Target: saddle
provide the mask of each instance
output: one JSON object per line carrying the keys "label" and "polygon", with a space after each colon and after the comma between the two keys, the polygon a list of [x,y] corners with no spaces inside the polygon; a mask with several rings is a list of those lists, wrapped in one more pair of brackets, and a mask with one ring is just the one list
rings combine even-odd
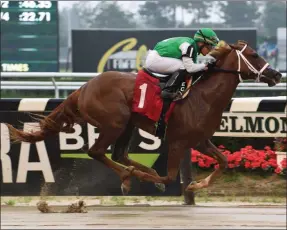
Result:
{"label": "saddle", "polygon": [[[181,91],[181,95],[178,96],[173,99],[169,99],[163,98],[163,106],[160,117],[159,121],[157,123],[156,132],[156,136],[157,136],[162,139],[166,138],[165,137],[166,126],[165,117],[167,112],[170,107],[172,102],[176,102],[176,101],[184,99],[188,94],[190,87],[191,83],[191,79],[187,82],[183,82],[181,86],[182,90]],[[169,80],[173,81],[175,81],[170,78],[173,76],[173,73],[169,74],[162,74],[154,72],[146,68],[143,68],[143,72],[144,71],[149,75],[159,80],[159,86],[162,91],[163,91],[167,84]]]}
{"label": "saddle", "polygon": [[[173,75],[173,73],[167,74],[162,74],[154,72],[146,68],[143,68],[143,72],[144,71],[151,76],[159,80],[160,83],[159,84],[161,90],[163,90],[165,88],[166,84],[170,79]],[[186,93],[185,91],[184,94],[179,97],[176,98],[172,101],[175,101],[183,99],[186,97],[189,91],[189,88]],[[191,82],[191,78],[187,83],[186,85],[184,81],[184,84],[181,86],[185,89],[181,91],[183,91],[190,87]]]}
{"label": "saddle", "polygon": [[161,84],[161,83],[165,83],[169,80],[172,75],[173,74],[162,74],[154,72],[146,68],[143,68],[144,71],[151,76],[159,80],[160,82],[160,86],[165,84]]}

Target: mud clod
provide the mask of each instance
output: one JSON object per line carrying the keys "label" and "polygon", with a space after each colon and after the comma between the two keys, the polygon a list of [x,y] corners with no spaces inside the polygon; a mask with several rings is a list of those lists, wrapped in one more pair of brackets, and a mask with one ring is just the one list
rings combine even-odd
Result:
{"label": "mud clod", "polygon": [[79,201],[70,205],[64,210],[56,211],[51,208],[46,201],[39,201],[37,204],[37,208],[40,212],[45,213],[87,213],[86,206],[84,201]]}
{"label": "mud clod", "polygon": [[45,213],[54,213],[56,212],[52,210],[48,205],[46,201],[40,201],[37,203],[37,207],[40,212]]}
{"label": "mud clod", "polygon": [[83,201],[78,201],[80,202],[69,205],[66,211],[64,212],[67,213],[87,213],[86,206],[85,207],[85,202]]}

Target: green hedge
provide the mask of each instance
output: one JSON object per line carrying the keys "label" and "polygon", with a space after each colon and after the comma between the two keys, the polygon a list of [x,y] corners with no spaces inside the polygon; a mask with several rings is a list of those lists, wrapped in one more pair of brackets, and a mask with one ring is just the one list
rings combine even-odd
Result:
{"label": "green hedge", "polygon": [[274,149],[274,138],[261,138],[263,137],[258,138],[254,137],[255,138],[247,137],[214,137],[210,140],[217,146],[222,145],[226,147],[228,149],[233,152],[240,150],[240,148],[242,148],[249,145],[254,147],[256,149],[264,149],[265,146],[268,146]]}

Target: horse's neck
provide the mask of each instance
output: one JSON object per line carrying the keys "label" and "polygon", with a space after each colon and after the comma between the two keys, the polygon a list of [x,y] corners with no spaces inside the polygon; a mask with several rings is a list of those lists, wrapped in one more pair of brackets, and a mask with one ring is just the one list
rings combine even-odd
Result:
{"label": "horse's neck", "polygon": [[[211,108],[219,109],[223,111],[226,108],[230,101],[238,85],[239,81],[239,79],[237,75],[230,73],[226,73],[220,72],[215,74],[214,74],[208,78],[205,82],[200,82],[202,83],[198,85],[198,92],[200,92],[202,99],[207,102],[206,103],[210,105]],[[229,68],[224,68],[227,69]]]}
{"label": "horse's neck", "polygon": [[[212,74],[207,81],[204,88],[205,88],[203,95],[208,104],[213,108],[220,108],[222,111],[226,108],[230,101],[239,83],[239,77],[237,74],[222,72],[217,72],[219,73]],[[225,60],[223,64],[220,68],[228,70],[235,70],[238,65],[237,61],[238,61],[237,57],[235,58],[231,55],[235,55],[235,50],[232,50],[225,58]]]}
{"label": "horse's neck", "polygon": [[223,109],[228,105],[233,95],[234,94],[239,83],[239,76],[231,73],[218,73],[209,78],[209,84],[213,85],[213,90],[208,92],[207,90],[207,95],[211,105],[212,103],[213,105]]}

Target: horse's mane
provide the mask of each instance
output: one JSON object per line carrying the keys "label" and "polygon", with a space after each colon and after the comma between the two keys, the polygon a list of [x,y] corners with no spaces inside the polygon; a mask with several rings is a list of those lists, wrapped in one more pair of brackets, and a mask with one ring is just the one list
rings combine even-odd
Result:
{"label": "horse's mane", "polygon": [[230,52],[231,50],[231,46],[230,48],[229,44],[222,40],[221,40],[214,49],[210,52],[209,52],[208,56],[209,55],[215,58],[215,59],[219,59],[224,55]]}
{"label": "horse's mane", "polygon": [[238,40],[236,44],[229,44],[223,40],[221,40],[217,45],[208,55],[209,55],[215,58],[215,59],[219,59],[227,54],[233,49],[240,49],[241,46],[249,43],[245,42],[247,41],[242,40]]}

